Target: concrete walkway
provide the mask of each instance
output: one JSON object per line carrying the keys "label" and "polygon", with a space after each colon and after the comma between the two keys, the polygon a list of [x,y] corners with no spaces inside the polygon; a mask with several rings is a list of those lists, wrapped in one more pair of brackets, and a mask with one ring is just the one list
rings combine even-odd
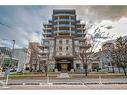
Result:
{"label": "concrete walkway", "polygon": [[1,90],[10,90],[8,89],[13,90],[44,90],[48,89],[49,90],[53,89],[54,90],[58,89],[67,90],[75,90],[73,89],[78,90],[80,89],[81,91],[81,89],[86,90],[84,89],[94,90],[105,89],[110,90],[117,89],[121,90],[119,89],[123,89],[127,90],[127,84],[122,84],[120,85],[65,85],[67,86],[63,85],[41,85],[37,86],[39,85],[35,86],[27,85],[22,85],[18,86],[12,85],[5,87],[0,87]]}

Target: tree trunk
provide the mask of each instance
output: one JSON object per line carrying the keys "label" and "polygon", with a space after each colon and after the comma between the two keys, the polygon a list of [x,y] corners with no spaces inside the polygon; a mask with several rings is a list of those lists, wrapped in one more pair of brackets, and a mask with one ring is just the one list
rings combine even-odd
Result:
{"label": "tree trunk", "polygon": [[85,76],[87,76],[87,64],[85,67]]}
{"label": "tree trunk", "polygon": [[45,66],[45,73],[46,75],[45,76],[47,77],[47,66]]}
{"label": "tree trunk", "polygon": [[120,68],[119,59],[117,55],[117,65],[119,73],[122,73],[120,72]]}
{"label": "tree trunk", "polygon": [[115,73],[114,68],[112,65],[112,72]]}
{"label": "tree trunk", "polygon": [[117,64],[117,65],[119,73],[122,73],[120,71],[120,67],[118,63]]}
{"label": "tree trunk", "polygon": [[124,72],[125,76],[127,76],[125,66],[124,67],[121,63],[122,68]]}
{"label": "tree trunk", "polygon": [[109,66],[108,68],[108,73],[109,71]]}
{"label": "tree trunk", "polygon": [[126,72],[125,67],[122,67],[124,71],[125,77],[127,75]]}

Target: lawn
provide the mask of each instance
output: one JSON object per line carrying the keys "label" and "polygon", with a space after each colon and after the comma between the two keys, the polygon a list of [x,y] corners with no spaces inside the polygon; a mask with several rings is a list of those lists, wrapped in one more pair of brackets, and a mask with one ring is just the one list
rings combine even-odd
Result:
{"label": "lawn", "polygon": [[[98,78],[100,76],[103,78],[122,78],[126,77],[127,79],[127,76],[124,76],[124,73],[88,73],[88,76],[86,77],[85,74],[77,73],[69,73],[69,76],[72,78],[84,78],[82,77],[86,78]],[[34,72],[28,72],[26,73],[12,73],[9,75],[9,79],[45,79],[46,78],[45,75],[47,74],[43,73],[39,73],[39,72],[34,73],[36,72],[32,73]],[[55,73],[49,72],[48,74],[48,78],[49,77],[54,79],[57,78],[57,77],[59,73]],[[6,77],[0,77],[0,79],[6,79]]]}

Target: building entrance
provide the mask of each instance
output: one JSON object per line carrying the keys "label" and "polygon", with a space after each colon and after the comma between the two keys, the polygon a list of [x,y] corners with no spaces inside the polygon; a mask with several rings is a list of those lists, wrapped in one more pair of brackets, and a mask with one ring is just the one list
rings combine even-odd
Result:
{"label": "building entrance", "polygon": [[68,64],[61,64],[61,71],[62,71],[65,72],[63,71],[68,71]]}
{"label": "building entrance", "polygon": [[72,71],[71,70],[73,67],[73,62],[71,58],[70,59],[68,58],[56,58],[56,68],[59,70],[57,71],[66,72]]}
{"label": "building entrance", "polygon": [[72,70],[71,69],[71,63],[57,63],[57,67],[58,71],[65,72]]}

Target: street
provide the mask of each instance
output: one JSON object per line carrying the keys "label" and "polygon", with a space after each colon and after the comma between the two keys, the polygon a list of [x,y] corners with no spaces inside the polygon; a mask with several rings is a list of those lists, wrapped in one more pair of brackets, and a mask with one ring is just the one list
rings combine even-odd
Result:
{"label": "street", "polygon": [[127,79],[126,77],[116,78],[117,77],[111,78],[105,78],[100,76],[97,78],[98,77],[94,78],[77,77],[75,78],[51,78],[47,77],[46,79],[46,77],[41,79],[42,78],[36,79],[37,78],[22,79],[18,78],[20,79],[9,79],[9,78],[6,80],[1,80],[0,83],[0,87],[1,91],[3,89],[7,90],[6,89],[35,89],[41,90],[42,89],[127,89]]}
{"label": "street", "polygon": [[[41,79],[43,80],[39,79],[38,80],[34,79],[18,79],[16,80],[8,79],[8,85],[19,84],[23,84],[23,83],[28,84],[32,83],[30,84],[44,83],[85,83],[83,84],[87,83],[86,84],[88,83],[99,84],[103,83],[101,84],[106,83],[113,83],[111,84],[115,83],[113,84],[117,83],[115,84],[119,83],[120,85],[120,83],[125,84],[127,84],[127,78],[100,78],[90,79],[86,78],[88,79],[84,78],[79,78],[71,79],[73,78],[60,79],[56,78],[58,79],[52,79],[46,78],[48,79]],[[6,82],[6,80],[1,80],[2,82]]]}
{"label": "street", "polygon": [[13,84],[20,83],[48,83],[46,82],[51,83],[127,83],[127,78],[104,78],[92,79],[78,78],[73,79],[69,78],[65,79],[51,79],[47,78],[49,79],[38,80],[30,79],[29,80],[25,79],[11,80],[9,78],[8,83],[8,84],[12,84],[15,83]]}

